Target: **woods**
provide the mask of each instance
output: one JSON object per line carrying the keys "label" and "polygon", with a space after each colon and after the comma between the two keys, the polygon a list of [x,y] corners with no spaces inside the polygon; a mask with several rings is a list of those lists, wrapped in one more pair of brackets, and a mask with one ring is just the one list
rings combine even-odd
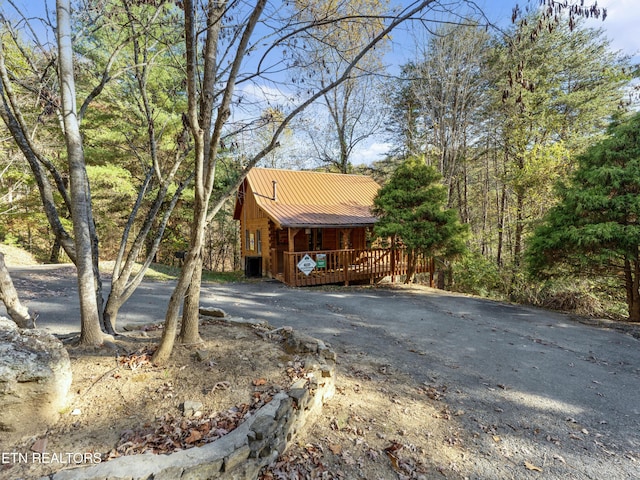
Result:
{"label": "woods", "polygon": [[578,159],[578,165],[568,180],[559,185],[559,203],[547,213],[541,226],[536,229],[527,252],[530,270],[537,276],[569,273],[579,276],[593,275],[617,278],[626,293],[629,321],[640,322],[640,298],[639,294],[640,276],[640,229],[638,223],[640,203],[640,115],[636,114],[629,119],[618,121],[611,125],[608,137],[590,147]]}
{"label": "woods", "polygon": [[[166,362],[175,342],[198,342],[197,310],[203,265],[237,269],[238,238],[228,204],[251,167],[293,160],[307,168],[370,174],[390,188],[419,193],[417,186],[394,185],[408,158],[431,169],[424,186],[439,181],[437,203],[447,215],[431,235],[424,224],[416,224],[417,236],[380,226],[380,235],[399,235],[436,259],[443,287],[517,299],[537,280],[528,278],[524,259],[534,227],[565,197],[554,186],[577,173],[590,146],[603,139],[609,122],[634,107],[628,84],[635,74],[630,59],[615,51],[594,22],[605,15],[600,9],[549,1],[522,13],[516,10],[510,29],[488,29],[479,12],[460,1],[457,20],[439,23],[434,0],[415,1],[398,8],[385,2],[275,4],[262,0],[251,5],[228,2],[117,1],[88,4],[57,0],[55,14],[34,19],[8,5],[3,15],[0,60],[4,154],[0,163],[3,221],[0,240],[22,244],[56,262],[60,248],[76,266],[82,307],[82,343],[101,344],[104,334],[116,334],[118,313],[153,262],[173,263],[182,251],[179,280],[167,306],[163,338],[153,361]],[[387,64],[387,44],[401,25],[416,34],[416,55],[396,73]],[[356,147],[371,137],[383,138],[391,147],[384,159],[360,166],[353,162]],[[456,259],[468,274],[476,269],[495,274],[478,289],[468,275],[456,283]],[[105,299],[99,266],[101,260],[113,261],[111,290]],[[638,294],[632,259],[627,264],[618,266],[627,273],[627,297]],[[451,226],[454,245],[437,239],[445,225]],[[404,211],[406,204],[392,202],[388,210]],[[55,43],[42,32],[56,26]]]}

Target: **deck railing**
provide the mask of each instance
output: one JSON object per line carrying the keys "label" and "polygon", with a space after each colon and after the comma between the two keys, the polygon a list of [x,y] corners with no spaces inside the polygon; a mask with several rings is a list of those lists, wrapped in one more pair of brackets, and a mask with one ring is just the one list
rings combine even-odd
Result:
{"label": "deck railing", "polygon": [[[387,276],[401,276],[407,274],[408,264],[407,254],[405,250],[400,248],[390,249],[351,249],[318,251],[284,252],[284,282],[292,286],[306,286],[336,283],[344,283],[368,281],[372,283]],[[430,272],[430,263],[427,258],[419,257],[416,263],[416,273]],[[301,269],[297,266],[307,254],[315,264],[306,274],[304,265]],[[305,266],[308,271],[311,264]]]}

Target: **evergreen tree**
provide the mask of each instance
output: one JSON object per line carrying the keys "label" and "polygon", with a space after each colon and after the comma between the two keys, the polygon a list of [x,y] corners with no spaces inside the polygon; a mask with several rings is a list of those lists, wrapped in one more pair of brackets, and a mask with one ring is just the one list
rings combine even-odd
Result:
{"label": "evergreen tree", "polygon": [[560,203],[547,214],[542,225],[535,232],[527,251],[528,266],[531,273],[538,276],[560,272],[557,266],[563,266],[562,273],[568,272],[583,276],[596,274],[618,276],[625,286],[630,321],[640,322],[640,253],[640,113],[624,121],[612,123],[608,137],[588,149],[579,159],[578,166],[568,183],[559,186]]}
{"label": "evergreen tree", "polygon": [[466,249],[465,242],[468,230],[466,225],[460,223],[456,209],[445,209],[447,194],[445,187],[441,183],[441,176],[434,167],[425,165],[424,161],[415,157],[410,157],[395,170],[387,184],[381,188],[374,202],[373,212],[379,218],[374,231],[378,237],[395,239],[399,237],[408,250],[409,264],[407,283],[411,282],[415,268],[415,263],[419,255],[448,259],[463,253]]}

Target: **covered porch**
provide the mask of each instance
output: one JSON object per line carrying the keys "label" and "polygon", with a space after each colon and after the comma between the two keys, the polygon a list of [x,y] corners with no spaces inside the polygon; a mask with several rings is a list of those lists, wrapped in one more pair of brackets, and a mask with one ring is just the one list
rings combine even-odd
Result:
{"label": "covered porch", "polygon": [[[375,283],[386,277],[391,277],[391,281],[395,281],[397,277],[407,275],[409,263],[406,251],[401,248],[373,248],[369,249],[353,249],[283,252],[283,267],[282,272],[275,275],[277,279],[291,286],[308,286],[328,284]],[[415,273],[430,273],[430,285],[433,285],[433,267],[431,259],[421,257],[416,260]]]}

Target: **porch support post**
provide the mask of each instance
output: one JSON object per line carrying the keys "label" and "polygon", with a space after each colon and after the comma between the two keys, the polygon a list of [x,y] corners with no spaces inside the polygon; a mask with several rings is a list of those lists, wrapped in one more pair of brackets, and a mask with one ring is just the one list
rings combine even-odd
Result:
{"label": "porch support post", "polygon": [[342,235],[342,243],[341,248],[346,252],[343,252],[344,283],[345,287],[349,285],[349,267],[351,263],[351,259],[347,257],[349,257],[349,253],[346,251],[349,247],[349,243],[351,232],[351,228],[341,229]]}
{"label": "porch support post", "polygon": [[295,258],[296,257],[292,255],[295,250],[295,245],[294,238],[300,229],[298,228],[288,228],[288,252],[292,254],[287,256],[289,260],[288,271],[288,281],[289,285],[293,286],[297,286],[296,263]]}
{"label": "porch support post", "polygon": [[346,229],[341,229],[342,235],[342,243],[341,248],[345,250],[349,248],[349,242],[351,234],[352,229],[348,228]]}
{"label": "porch support post", "polygon": [[288,251],[290,252],[294,252],[295,250],[295,244],[294,239],[295,235],[301,230],[298,228],[288,228]]}

